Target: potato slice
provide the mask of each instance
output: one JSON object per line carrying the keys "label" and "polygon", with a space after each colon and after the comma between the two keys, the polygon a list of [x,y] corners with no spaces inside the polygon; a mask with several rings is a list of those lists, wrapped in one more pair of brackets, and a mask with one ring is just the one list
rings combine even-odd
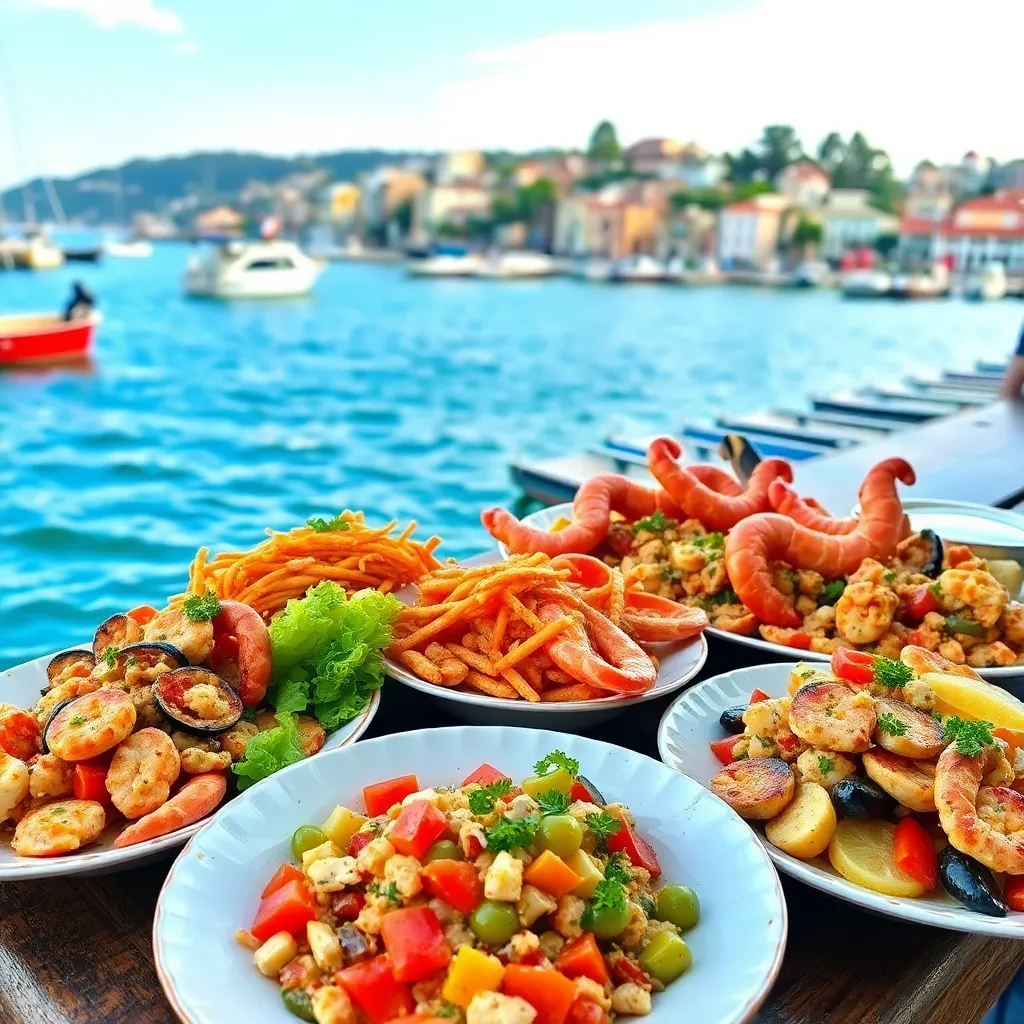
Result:
{"label": "potato slice", "polygon": [[773,818],[783,810],[792,798],[795,788],[795,776],[789,765],[777,758],[759,758],[736,761],[719,772],[709,783],[710,790],[726,802],[742,817],[753,820],[764,820]]}
{"label": "potato slice", "polygon": [[810,683],[796,692],[790,707],[790,728],[799,737],[814,747],[841,752],[861,752],[869,749],[876,722],[874,703],[868,691],[855,691],[840,682],[825,682]]}
{"label": "potato slice", "polygon": [[939,722],[929,714],[894,698],[882,696],[875,699],[878,720],[874,734],[874,741],[885,749],[900,756],[915,759],[929,759],[937,756],[946,746],[943,728]]}
{"label": "potato slice", "polygon": [[829,794],[822,786],[812,782],[801,782],[797,787],[795,797],[779,815],[766,824],[766,836],[771,843],[788,854],[804,860],[811,859],[823,853],[828,846],[836,829],[837,819]]}

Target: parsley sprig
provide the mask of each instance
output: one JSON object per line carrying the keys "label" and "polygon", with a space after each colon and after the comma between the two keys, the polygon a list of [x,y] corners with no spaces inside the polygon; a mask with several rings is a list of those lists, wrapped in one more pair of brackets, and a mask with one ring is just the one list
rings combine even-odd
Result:
{"label": "parsley sprig", "polygon": [[544,814],[563,814],[568,810],[570,803],[570,799],[568,795],[562,792],[555,790],[551,790],[536,796],[536,802]]}
{"label": "parsley sprig", "polygon": [[872,667],[874,682],[890,689],[898,689],[903,687],[914,678],[912,668],[899,661],[878,655]]}
{"label": "parsley sprig", "polygon": [[817,759],[818,769],[821,775],[826,776],[835,770],[835,760],[824,755],[818,755]]}
{"label": "parsley sprig", "polygon": [[348,530],[350,525],[345,514],[341,513],[328,521],[322,517],[314,517],[307,520],[307,526],[315,531],[319,533],[341,531]]}
{"label": "parsley sprig", "polygon": [[627,867],[627,863],[624,858],[617,856],[612,856],[609,860],[604,870],[604,876],[606,881],[617,881],[623,886],[627,885],[631,882],[632,877]]}
{"label": "parsley sprig", "polygon": [[842,595],[846,586],[846,581],[843,579],[837,579],[826,582],[819,598],[819,605],[826,606],[834,605]]}
{"label": "parsley sprig", "polygon": [[884,712],[877,716],[877,727],[880,731],[893,736],[902,736],[906,734],[907,730],[907,725],[894,714],[890,712]]}
{"label": "parsley sprig", "polygon": [[642,518],[632,525],[632,531],[634,535],[642,531],[653,532],[662,532],[669,528],[670,524],[669,520],[661,510],[657,510],[656,512],[649,516]]}
{"label": "parsley sprig", "polygon": [[497,800],[508,794],[511,788],[511,781],[507,779],[499,779],[492,783],[473,790],[468,797],[470,811],[475,815],[481,816],[491,813]]}
{"label": "parsley sprig", "polygon": [[371,894],[381,896],[389,903],[393,903],[397,904],[399,900],[396,883],[392,882],[385,887],[379,883],[373,882],[366,888]]}
{"label": "parsley sprig", "polygon": [[962,755],[971,757],[976,756],[982,752],[984,748],[995,744],[995,740],[991,731],[992,723],[981,721],[969,721],[953,716],[948,716],[944,722],[944,740],[949,743],[955,742],[958,750]]}
{"label": "parsley sprig", "polygon": [[102,655],[102,659],[108,669],[113,670],[116,666],[118,658],[120,654],[120,648],[114,645],[109,645],[104,651]]}
{"label": "parsley sprig", "polygon": [[534,764],[534,771],[539,776],[546,775],[556,768],[563,768],[574,778],[578,775],[580,766],[579,761],[556,749]]}
{"label": "parsley sprig", "polygon": [[221,609],[219,600],[211,590],[202,595],[194,594],[185,598],[182,604],[182,613],[193,622],[209,621],[219,614]]}
{"label": "parsley sprig", "polygon": [[538,824],[537,819],[531,817],[515,820],[503,817],[485,831],[488,849],[495,853],[503,851],[512,852],[529,848],[536,835]]}
{"label": "parsley sprig", "polygon": [[707,554],[709,553],[720,552],[724,549],[724,537],[722,533],[718,532],[714,532],[704,535],[694,535],[690,543],[699,550]]}
{"label": "parsley sprig", "polygon": [[626,890],[622,882],[615,878],[606,878],[597,884],[592,897],[584,911],[581,923],[584,929],[589,930],[593,924],[593,912],[603,908],[619,911],[625,910],[627,905]]}
{"label": "parsley sprig", "polygon": [[609,839],[620,831],[623,823],[617,818],[603,810],[600,814],[590,813],[586,819],[587,826],[595,837],[598,850],[606,850]]}

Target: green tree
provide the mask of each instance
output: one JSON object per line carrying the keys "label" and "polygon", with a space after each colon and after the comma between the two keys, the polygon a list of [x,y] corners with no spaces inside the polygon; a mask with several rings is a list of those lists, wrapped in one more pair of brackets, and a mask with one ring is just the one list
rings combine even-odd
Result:
{"label": "green tree", "polygon": [[829,174],[834,176],[837,168],[842,164],[846,154],[846,145],[840,134],[833,131],[828,134],[819,145],[817,151],[818,161]]}
{"label": "green tree", "polygon": [[768,125],[763,130],[761,138],[758,143],[758,155],[760,162],[760,168],[768,178],[774,178],[783,168],[801,158],[803,149],[794,129],[788,125]]}
{"label": "green tree", "polygon": [[733,192],[732,201],[740,201],[751,198],[757,195],[769,193],[773,193],[775,189],[774,185],[768,181],[749,181],[736,186]]}
{"label": "green tree", "polygon": [[621,158],[621,149],[614,125],[606,120],[599,123],[592,132],[588,146],[588,155],[593,159],[598,161],[611,162]]}
{"label": "green tree", "polygon": [[891,233],[880,234],[875,240],[873,248],[885,259],[897,248],[899,241],[899,234]]}
{"label": "green tree", "polygon": [[794,245],[802,249],[812,245],[820,245],[823,238],[823,228],[820,223],[805,216],[801,216],[793,232],[792,241]]}
{"label": "green tree", "polygon": [[681,210],[690,205],[695,205],[710,211],[718,211],[727,201],[727,197],[713,189],[701,190],[690,190],[685,189],[672,193],[669,197],[670,206],[675,210]]}
{"label": "green tree", "polygon": [[410,198],[396,208],[392,213],[389,220],[397,225],[398,230],[402,236],[407,235],[411,229],[413,214],[413,203]]}

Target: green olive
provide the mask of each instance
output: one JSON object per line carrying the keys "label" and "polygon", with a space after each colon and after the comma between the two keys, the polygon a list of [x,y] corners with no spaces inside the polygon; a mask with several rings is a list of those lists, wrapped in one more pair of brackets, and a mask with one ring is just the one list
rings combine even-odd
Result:
{"label": "green olive", "polygon": [[697,895],[692,888],[679,885],[667,885],[657,893],[657,919],[672,923],[685,932],[692,928],[698,923],[700,915],[700,907]]}
{"label": "green olive", "polygon": [[456,842],[449,840],[441,840],[434,843],[426,852],[422,860],[423,863],[428,863],[439,860],[462,860],[461,850]]}
{"label": "green olive", "polygon": [[583,829],[577,820],[569,814],[554,814],[544,816],[540,822],[536,842],[539,847],[549,851],[562,858],[568,857],[580,849],[583,838]]}
{"label": "green olive", "polygon": [[514,905],[509,903],[487,900],[471,913],[468,920],[469,926],[475,935],[485,944],[492,947],[500,947],[510,940],[512,936],[518,932],[520,927],[517,913]]}
{"label": "green olive", "polygon": [[563,767],[558,767],[542,776],[531,776],[524,779],[521,787],[523,792],[536,799],[538,795],[555,790],[568,796],[573,788],[574,780],[573,776]]}
{"label": "green olive", "polygon": [[631,918],[630,906],[627,902],[623,908],[601,907],[592,907],[589,912],[590,920],[590,929],[597,938],[609,940],[617,937],[626,927],[629,923]]}
{"label": "green olive", "polygon": [[639,964],[653,978],[666,985],[676,980],[689,968],[692,962],[692,954],[685,941],[677,934],[670,932],[660,932],[653,938],[640,955],[638,959]]}
{"label": "green olive", "polygon": [[288,1010],[294,1015],[304,1021],[314,1022],[315,1018],[310,995],[304,989],[288,989],[282,991],[283,1002]]}
{"label": "green olive", "polygon": [[292,852],[295,858],[301,860],[303,854],[327,842],[329,837],[318,827],[308,825],[298,826],[292,836],[291,843]]}

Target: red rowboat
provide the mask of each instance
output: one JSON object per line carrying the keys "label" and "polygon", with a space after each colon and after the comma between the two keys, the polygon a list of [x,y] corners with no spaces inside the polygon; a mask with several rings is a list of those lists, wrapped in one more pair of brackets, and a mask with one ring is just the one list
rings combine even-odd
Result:
{"label": "red rowboat", "polygon": [[84,360],[88,355],[95,329],[100,320],[100,313],[91,312],[85,316],[67,321],[56,314],[23,314],[0,317],[0,366],[35,364]]}

